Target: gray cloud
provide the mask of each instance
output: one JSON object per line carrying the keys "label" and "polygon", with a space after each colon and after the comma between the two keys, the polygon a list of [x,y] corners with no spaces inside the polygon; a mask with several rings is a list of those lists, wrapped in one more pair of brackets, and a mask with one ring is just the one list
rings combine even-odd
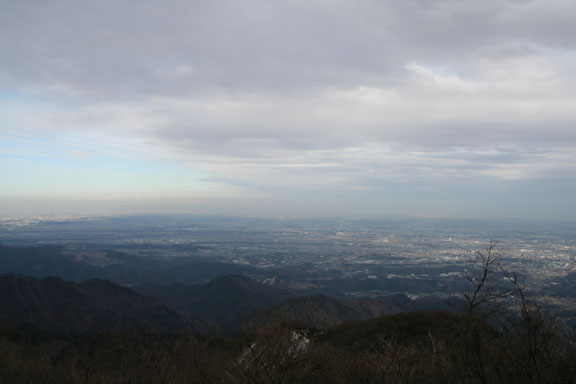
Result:
{"label": "gray cloud", "polygon": [[571,1],[398,1],[306,1],[184,1],[174,0],[159,2],[150,0],[121,2],[104,0],[98,2],[57,0],[48,2],[27,0],[16,2],[5,2],[2,6],[2,53],[0,57],[5,82],[26,82],[33,86],[58,86],[78,93],[103,97],[130,97],[148,95],[192,95],[207,92],[228,92],[273,89],[277,91],[296,91],[313,87],[342,87],[366,84],[392,84],[404,75],[403,65],[409,60],[454,65],[471,58],[480,50],[506,43],[542,45],[562,49],[573,49],[576,41],[571,32],[576,12],[576,6]]}
{"label": "gray cloud", "polygon": [[[123,1],[22,0],[0,3],[0,84],[6,95],[4,121],[21,130],[67,136],[83,131],[104,137],[119,135],[154,148],[158,156],[210,174],[209,180],[254,191],[321,191],[341,189],[345,196],[388,190],[399,199],[418,185],[431,191],[444,191],[446,201],[455,200],[452,190],[478,197],[473,191],[492,182],[490,191],[518,191],[536,180],[554,180],[561,190],[570,189],[558,181],[576,177],[576,38],[576,3],[570,0],[432,0],[286,1],[282,0],[214,1],[153,0]],[[32,115],[25,107],[15,108],[23,99],[36,109]]]}

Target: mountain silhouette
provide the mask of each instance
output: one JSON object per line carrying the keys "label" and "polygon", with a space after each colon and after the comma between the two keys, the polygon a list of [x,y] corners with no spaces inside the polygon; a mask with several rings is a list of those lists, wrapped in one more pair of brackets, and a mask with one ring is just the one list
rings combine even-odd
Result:
{"label": "mountain silhouette", "polygon": [[119,286],[109,281],[93,279],[80,284],[73,283],[54,277],[40,279],[14,274],[0,275],[0,320],[10,321],[32,325],[47,330],[74,332],[109,332],[143,328],[151,331],[164,332],[182,331],[188,328],[185,320],[177,313],[157,299],[140,295],[127,288]]}

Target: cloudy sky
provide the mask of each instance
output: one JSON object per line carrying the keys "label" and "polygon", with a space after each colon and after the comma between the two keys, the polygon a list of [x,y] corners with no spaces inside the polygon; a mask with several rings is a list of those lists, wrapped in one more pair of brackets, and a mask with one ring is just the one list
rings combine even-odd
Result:
{"label": "cloudy sky", "polygon": [[0,0],[0,201],[4,213],[75,213],[176,212],[282,215],[393,215],[457,217],[574,219],[576,213],[576,3],[571,0],[53,0]]}

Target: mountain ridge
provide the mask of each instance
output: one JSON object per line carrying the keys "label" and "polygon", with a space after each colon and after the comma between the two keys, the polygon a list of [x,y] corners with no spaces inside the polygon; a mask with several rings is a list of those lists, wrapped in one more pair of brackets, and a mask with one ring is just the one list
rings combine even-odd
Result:
{"label": "mountain ridge", "polygon": [[182,317],[159,300],[151,297],[142,296],[129,289],[106,280],[92,279],[82,283],[69,282],[58,277],[51,277],[39,279],[18,274],[0,274],[0,320],[28,324],[49,330],[73,332],[112,332],[140,328],[159,332],[182,331],[189,329],[189,325]]}

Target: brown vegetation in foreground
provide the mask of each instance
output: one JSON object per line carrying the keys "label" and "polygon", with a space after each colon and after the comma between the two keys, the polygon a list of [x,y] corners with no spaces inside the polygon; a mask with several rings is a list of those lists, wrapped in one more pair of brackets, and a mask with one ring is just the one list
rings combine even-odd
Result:
{"label": "brown vegetation in foreground", "polygon": [[5,325],[0,338],[0,382],[9,383],[247,383],[460,383],[574,383],[576,379],[576,350],[573,342],[553,333],[546,322],[526,324],[507,334],[498,333],[481,322],[468,323],[459,315],[440,312],[418,312],[395,315],[364,322],[346,324],[326,331],[295,331],[293,324],[283,322],[264,324],[246,331],[238,340],[219,337],[204,338],[193,335],[164,335],[136,332],[113,335],[87,335],[75,337],[39,334]]}
{"label": "brown vegetation in foreground", "polygon": [[[478,273],[470,277],[472,291],[464,296],[468,305],[460,313],[436,312],[403,313],[366,321],[349,323],[323,331],[304,329],[290,322],[280,321],[264,323],[247,329],[241,337],[233,339],[217,336],[205,337],[192,334],[161,335],[142,331],[117,334],[85,335],[78,336],[51,334],[15,325],[5,325],[0,332],[0,383],[143,383],[217,383],[244,384],[329,383],[333,384],[410,383],[534,383],[576,383],[576,345],[573,338],[554,320],[528,299],[524,288],[512,274],[506,274],[499,266],[499,256],[491,245],[486,251],[478,253]],[[517,309],[516,317],[501,316],[503,302],[515,297]],[[498,332],[487,321],[501,321]]]}

